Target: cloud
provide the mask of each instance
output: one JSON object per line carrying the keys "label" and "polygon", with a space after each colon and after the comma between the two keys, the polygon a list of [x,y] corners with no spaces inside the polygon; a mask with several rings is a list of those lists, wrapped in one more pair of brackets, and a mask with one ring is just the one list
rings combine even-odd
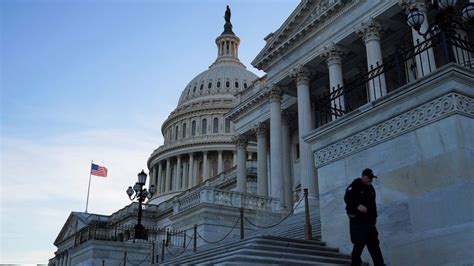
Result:
{"label": "cloud", "polygon": [[66,134],[39,139],[11,137],[3,137],[1,145],[2,152],[1,167],[1,232],[2,236],[1,245],[2,254],[0,263],[45,263],[53,255],[55,249],[52,244],[71,211],[84,211],[85,207],[91,160],[108,168],[107,178],[92,176],[89,203],[89,212],[109,215],[130,203],[125,191],[129,185],[136,183],[137,173],[143,169],[147,170],[146,162],[152,151],[163,142],[159,132],[122,129],[105,129]]}

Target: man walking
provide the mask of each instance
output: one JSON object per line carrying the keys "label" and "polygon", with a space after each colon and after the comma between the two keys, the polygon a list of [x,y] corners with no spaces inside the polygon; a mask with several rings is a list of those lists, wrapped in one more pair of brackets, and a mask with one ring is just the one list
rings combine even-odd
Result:
{"label": "man walking", "polygon": [[360,266],[362,262],[361,257],[363,250],[366,244],[375,266],[380,266],[384,265],[384,260],[379,246],[378,233],[376,228],[377,210],[375,200],[376,197],[374,187],[371,185],[373,178],[377,178],[371,169],[364,169],[360,178],[356,178],[346,190],[344,198],[346,205],[346,209],[350,222],[350,233],[351,241],[353,244],[353,250],[351,255],[352,259],[352,266]]}

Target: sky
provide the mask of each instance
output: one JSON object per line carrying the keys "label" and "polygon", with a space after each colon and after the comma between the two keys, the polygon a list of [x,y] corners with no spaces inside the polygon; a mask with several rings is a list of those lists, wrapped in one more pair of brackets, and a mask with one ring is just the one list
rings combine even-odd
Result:
{"label": "sky", "polygon": [[0,5],[0,118],[0,168],[1,172],[0,195],[0,263],[35,264],[48,262],[56,250],[53,243],[71,211],[85,211],[88,182],[91,160],[109,169],[107,178],[92,176],[88,212],[109,215],[130,203],[124,190],[136,182],[138,172],[146,168],[146,162],[151,152],[162,144],[161,124],[176,106],[181,92],[192,78],[209,67],[216,57],[215,39],[223,30],[225,6],[229,4],[232,10],[233,31],[242,39],[238,55],[249,70],[262,77],[264,73],[253,68],[250,63],[265,44],[263,38],[280,26],[298,4],[299,0],[187,0],[1,0]]}

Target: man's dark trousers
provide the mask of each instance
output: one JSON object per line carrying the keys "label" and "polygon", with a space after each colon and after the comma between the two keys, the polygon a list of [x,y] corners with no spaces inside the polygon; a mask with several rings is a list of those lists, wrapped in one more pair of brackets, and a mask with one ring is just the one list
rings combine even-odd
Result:
{"label": "man's dark trousers", "polygon": [[350,218],[350,231],[351,241],[353,244],[353,250],[351,255],[352,259],[352,266],[360,266],[362,261],[361,259],[361,255],[365,246],[367,246],[369,252],[373,260],[374,266],[380,266],[384,265],[383,257],[379,246],[378,233],[375,224],[364,219],[356,218]]}

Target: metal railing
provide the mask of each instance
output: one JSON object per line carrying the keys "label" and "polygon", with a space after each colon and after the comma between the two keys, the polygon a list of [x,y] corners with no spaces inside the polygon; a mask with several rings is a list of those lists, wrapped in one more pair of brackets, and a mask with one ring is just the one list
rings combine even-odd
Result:
{"label": "metal railing", "polygon": [[367,103],[382,97],[387,93],[399,88],[430,73],[441,66],[451,63],[459,64],[472,69],[474,68],[474,44],[468,40],[467,36],[441,31],[422,41],[417,40],[417,44],[407,48],[398,47],[394,54],[384,59],[384,63],[381,65],[370,66],[368,71],[357,75],[342,86],[334,87],[326,93],[316,99],[316,106],[318,113],[318,125],[321,126],[347,114]]}
{"label": "metal railing", "polygon": [[184,247],[186,240],[186,235],[185,231],[176,230],[168,228],[159,228],[145,227],[147,239],[141,239],[135,238],[135,227],[132,225],[125,225],[109,227],[109,226],[101,224],[88,226],[75,233],[74,242],[75,246],[79,245],[88,241],[95,240],[119,242],[145,243],[160,242],[165,241],[167,246],[175,246]]}

